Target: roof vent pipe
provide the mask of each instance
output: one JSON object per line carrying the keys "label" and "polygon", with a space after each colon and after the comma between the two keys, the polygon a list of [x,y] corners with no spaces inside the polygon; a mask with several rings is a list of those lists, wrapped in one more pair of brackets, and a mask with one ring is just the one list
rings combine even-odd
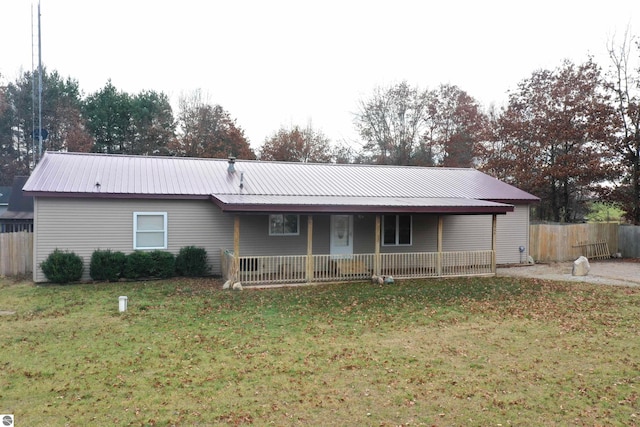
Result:
{"label": "roof vent pipe", "polygon": [[228,173],[234,173],[235,171],[235,162],[236,158],[231,156],[228,159]]}

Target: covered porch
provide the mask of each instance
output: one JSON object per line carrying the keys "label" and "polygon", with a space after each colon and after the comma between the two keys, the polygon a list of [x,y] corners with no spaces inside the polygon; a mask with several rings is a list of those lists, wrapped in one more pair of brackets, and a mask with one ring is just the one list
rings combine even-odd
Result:
{"label": "covered porch", "polygon": [[296,283],[335,282],[355,280],[368,280],[375,276],[382,277],[391,276],[395,279],[452,277],[457,276],[479,276],[496,275],[496,234],[497,212],[482,212],[491,215],[490,247],[482,250],[445,251],[443,243],[445,214],[437,215],[435,251],[409,251],[395,252],[384,246],[384,236],[383,215],[375,214],[374,226],[368,230],[374,237],[372,251],[367,253],[337,253],[333,250],[329,253],[314,253],[314,217],[318,218],[320,214],[306,216],[306,253],[291,255],[250,255],[250,248],[241,248],[241,215],[234,215],[234,247],[221,249],[222,272],[224,279],[232,283],[240,282],[244,285],[254,285]]}

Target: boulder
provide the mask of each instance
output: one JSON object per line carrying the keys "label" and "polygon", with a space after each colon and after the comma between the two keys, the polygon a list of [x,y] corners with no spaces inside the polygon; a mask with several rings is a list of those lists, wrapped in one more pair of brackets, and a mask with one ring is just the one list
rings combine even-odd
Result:
{"label": "boulder", "polygon": [[585,256],[581,256],[573,262],[572,276],[585,276],[589,273],[590,269],[590,265],[588,260]]}

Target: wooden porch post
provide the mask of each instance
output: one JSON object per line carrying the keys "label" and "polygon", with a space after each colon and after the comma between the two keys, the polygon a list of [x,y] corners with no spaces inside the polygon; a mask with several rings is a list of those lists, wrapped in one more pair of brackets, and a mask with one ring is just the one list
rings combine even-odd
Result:
{"label": "wooden porch post", "polygon": [[496,251],[497,245],[496,241],[497,231],[497,214],[493,214],[492,217],[492,242],[491,246],[492,254],[492,272],[496,274]]}
{"label": "wooden porch post", "polygon": [[438,215],[437,226],[437,275],[440,276],[442,275],[442,260],[443,238],[443,222],[444,220],[442,215]]}
{"label": "wooden porch post", "polygon": [[306,272],[306,281],[309,282],[313,280],[314,266],[312,249],[313,237],[313,217],[310,213],[307,217],[307,249]]}
{"label": "wooden porch post", "polygon": [[240,255],[240,219],[238,215],[237,215],[235,216],[234,217],[234,255],[237,259]]}
{"label": "wooden porch post", "polygon": [[381,259],[380,254],[381,232],[381,218],[379,214],[375,217],[375,238],[374,261],[374,266],[373,270],[375,275],[378,276],[381,274]]}

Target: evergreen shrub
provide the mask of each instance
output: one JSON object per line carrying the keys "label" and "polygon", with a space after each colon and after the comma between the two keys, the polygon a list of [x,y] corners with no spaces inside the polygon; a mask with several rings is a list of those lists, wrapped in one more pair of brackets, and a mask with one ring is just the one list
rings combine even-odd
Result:
{"label": "evergreen shrub", "polygon": [[51,282],[61,284],[65,284],[78,281],[81,279],[84,267],[82,258],[73,252],[63,251],[56,248],[40,265],[41,268],[46,278]]}
{"label": "evergreen shrub", "polygon": [[207,275],[209,272],[209,267],[207,263],[207,251],[203,248],[192,246],[188,246],[180,249],[180,250],[176,258],[175,268],[178,275],[188,277],[201,277]]}
{"label": "evergreen shrub", "polygon": [[107,250],[97,250],[93,252],[90,263],[90,269],[89,274],[92,279],[98,281],[107,281],[114,282],[119,280],[123,275],[124,268],[125,266],[126,256],[123,252]]}

